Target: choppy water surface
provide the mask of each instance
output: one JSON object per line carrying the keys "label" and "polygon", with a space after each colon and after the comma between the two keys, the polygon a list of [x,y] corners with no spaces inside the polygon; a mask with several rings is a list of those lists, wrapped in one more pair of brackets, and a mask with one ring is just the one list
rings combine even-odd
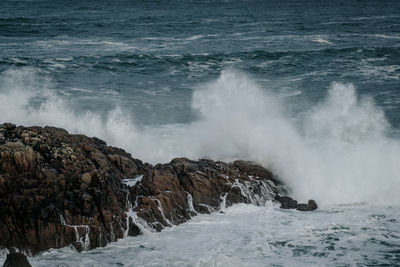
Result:
{"label": "choppy water surface", "polygon": [[296,110],[322,98],[332,82],[350,82],[355,84],[360,94],[372,95],[387,111],[388,116],[395,126],[399,125],[399,96],[398,91],[400,44],[400,5],[398,1],[281,1],[271,0],[199,1],[185,0],[140,2],[123,0],[113,3],[106,1],[57,1],[43,0],[23,1],[5,0],[0,3],[0,71],[6,76],[9,69],[35,68],[36,75],[52,79],[51,88],[66,99],[75,111],[83,112],[89,110],[98,113],[110,111],[116,106],[122,107],[140,124],[188,123],[196,118],[189,106],[193,87],[217,78],[224,69],[234,68],[249,74],[267,90],[271,90],[284,97],[292,96],[291,102],[299,104]]}
{"label": "choppy water surface", "polygon": [[156,1],[54,1],[39,0],[25,1],[3,0],[0,4],[0,121],[26,125],[51,125],[65,128],[71,132],[100,137],[110,144],[124,148],[136,157],[152,163],[167,162],[174,157],[207,158],[229,160],[241,158],[256,161],[277,173],[293,189],[293,196],[303,201],[313,197],[324,208],[312,214],[249,206],[237,206],[227,210],[226,214],[196,217],[192,222],[160,233],[124,240],[104,248],[81,254],[65,249],[47,252],[30,260],[38,266],[47,265],[63,266],[111,264],[164,265],[297,265],[395,265],[399,262],[400,141],[400,1],[263,1],[259,0],[211,1],[190,0]]}
{"label": "choppy water surface", "polygon": [[258,207],[250,205],[236,205],[225,210],[224,214],[203,215],[195,217],[191,222],[156,233],[149,233],[143,236],[129,238],[110,244],[105,248],[101,248],[81,254],[69,248],[48,251],[29,259],[33,266],[203,266],[369,266],[395,266],[400,264],[400,253],[399,206],[374,206],[362,204],[328,206],[314,212],[283,211],[269,204],[265,207]]}

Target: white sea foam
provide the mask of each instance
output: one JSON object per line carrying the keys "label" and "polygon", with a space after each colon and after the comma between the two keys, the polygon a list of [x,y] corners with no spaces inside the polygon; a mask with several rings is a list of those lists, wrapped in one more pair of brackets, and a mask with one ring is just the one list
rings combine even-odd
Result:
{"label": "white sea foam", "polygon": [[[375,207],[367,204],[330,206],[316,212],[307,213],[290,210],[283,211],[269,203],[267,207],[239,204],[225,209],[224,214],[200,215],[193,217],[190,222],[155,233],[121,239],[104,247],[79,253],[69,247],[50,250],[28,259],[33,266],[224,266],[337,266],[348,265],[352,266],[385,265],[392,266],[398,264],[398,240],[400,236],[398,226],[400,218],[398,206]],[[0,254],[0,265],[5,261],[5,255]]]}
{"label": "white sea foam", "polygon": [[69,61],[73,60],[73,57],[59,57],[61,58],[56,58],[56,60],[61,61]]}
{"label": "white sea foam", "polygon": [[[122,51],[128,51],[140,49],[131,43],[120,42],[116,42],[112,40],[95,39],[77,38],[63,37],[58,39],[45,40],[35,41],[34,44],[39,47],[49,49],[58,49],[61,47],[68,47],[72,46],[75,48],[78,46],[91,46],[93,49],[100,48],[104,50],[108,50],[112,49],[113,51],[117,50]],[[73,59],[72,57],[62,57],[56,59],[59,61],[69,61]]]}
{"label": "white sea foam", "polygon": [[143,40],[160,41],[192,41],[200,39],[207,37],[215,37],[220,35],[218,34],[210,34],[204,35],[198,34],[196,35],[195,35],[187,37],[148,37],[140,38]]}
{"label": "white sea foam", "polygon": [[140,175],[136,177],[131,179],[125,179],[121,180],[122,182],[123,183],[130,187],[134,186],[135,185],[142,180],[143,176],[144,175]]}
{"label": "white sea foam", "polygon": [[332,45],[333,43],[329,41],[319,37],[315,38],[314,37],[313,41],[318,43]]}
{"label": "white sea foam", "polygon": [[379,38],[392,39],[400,39],[400,36],[394,35],[377,34],[376,34],[374,35],[372,35]]}
{"label": "white sea foam", "polygon": [[[195,90],[192,99],[192,108],[198,112],[200,119],[189,124],[177,124],[143,128],[136,126],[128,114],[118,107],[108,113],[106,117],[89,112],[79,115],[59,96],[52,92],[50,80],[39,75],[32,69],[7,70],[0,76],[0,111],[2,122],[10,121],[21,125],[51,125],[65,128],[71,132],[82,133],[104,139],[110,144],[124,148],[136,157],[153,163],[166,162],[176,156],[185,156],[193,159],[204,157],[226,160],[241,158],[256,161],[273,170],[293,189],[294,196],[300,200],[314,198],[321,204],[359,202],[400,203],[400,141],[386,137],[389,126],[381,109],[375,105],[372,99],[357,97],[356,90],[352,84],[336,83],[332,85],[324,101],[309,109],[305,116],[298,118],[296,124],[285,112],[285,104],[279,103],[283,99],[269,93],[244,74],[233,71],[224,71],[218,79]],[[37,99],[43,99],[38,106]]]}

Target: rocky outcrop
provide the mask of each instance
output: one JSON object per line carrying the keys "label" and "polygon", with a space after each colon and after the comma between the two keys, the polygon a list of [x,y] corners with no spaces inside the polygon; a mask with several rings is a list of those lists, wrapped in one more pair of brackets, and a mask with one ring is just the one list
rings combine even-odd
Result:
{"label": "rocky outcrop", "polygon": [[297,201],[287,196],[284,196],[276,195],[275,200],[281,204],[280,207],[280,208],[285,209],[296,209],[298,204]]}
{"label": "rocky outcrop", "polygon": [[281,204],[280,207],[280,208],[285,209],[296,209],[300,211],[312,211],[317,209],[318,207],[315,201],[313,200],[309,200],[307,204],[301,203],[299,203],[295,200],[287,196],[280,196],[278,193],[275,197],[275,200]]}
{"label": "rocky outcrop", "polygon": [[130,202],[134,203],[131,208],[139,217],[144,219],[153,229],[160,230],[164,227],[184,222],[197,213],[209,213],[223,209],[235,203],[251,203],[260,205],[269,200],[273,199],[278,190],[277,183],[272,173],[249,162],[237,161],[231,164],[206,160],[193,161],[183,158],[177,158],[166,164],[160,164],[148,169],[145,173],[141,183],[131,188]]}
{"label": "rocky outcrop", "polygon": [[0,246],[21,248],[30,253],[34,253],[51,248],[57,248],[72,244],[79,250],[102,246],[123,236],[125,223],[125,212],[126,190],[119,179],[134,176],[144,171],[145,166],[141,161],[133,159],[130,155],[122,150],[108,146],[101,140],[80,135],[69,135],[65,130],[48,127],[44,128],[36,127],[24,128],[9,124],[0,125],[0,139],[3,140],[0,146],[0,215]]}
{"label": "rocky outcrop", "polygon": [[318,207],[315,201],[313,200],[309,200],[307,204],[302,204],[304,203],[298,204],[297,205],[296,209],[300,211],[312,211],[317,209]]}
{"label": "rocky outcrop", "polygon": [[6,260],[4,263],[3,267],[31,267],[31,265],[28,261],[26,256],[22,253],[21,252],[11,251],[7,256]]}
{"label": "rocky outcrop", "polygon": [[272,173],[260,166],[247,161],[237,161],[230,164],[208,160],[193,161],[183,158],[175,159],[166,164],[151,165],[134,158],[123,150],[109,146],[103,141],[81,135],[68,134],[65,130],[51,127],[17,127],[12,124],[0,124],[0,246],[9,248],[16,247],[30,254],[52,248],[57,248],[72,245],[79,250],[95,248],[124,237],[137,235],[147,231],[159,231],[166,227],[184,222],[199,213],[208,213],[220,210],[235,203],[252,203],[260,205],[284,193],[284,188]]}

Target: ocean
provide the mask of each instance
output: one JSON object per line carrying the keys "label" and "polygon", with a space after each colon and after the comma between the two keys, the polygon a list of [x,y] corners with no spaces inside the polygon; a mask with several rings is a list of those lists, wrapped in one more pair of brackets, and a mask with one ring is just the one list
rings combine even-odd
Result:
{"label": "ocean", "polygon": [[[228,161],[239,159],[252,160],[272,170],[290,187],[293,197],[301,201],[315,199],[320,207],[318,211],[307,213],[281,210],[270,202],[263,207],[237,205],[227,208],[223,214],[201,215],[189,222],[163,231],[125,239],[88,252],[79,253],[70,248],[47,251],[29,259],[34,266],[316,266],[400,266],[400,1],[357,1],[197,0],[119,1],[1,0],[0,5],[0,122],[11,122],[23,126],[49,125],[100,138],[131,153],[134,157],[150,163],[169,162],[173,157],[204,158]],[[0,265],[5,259],[5,255],[0,254]]]}

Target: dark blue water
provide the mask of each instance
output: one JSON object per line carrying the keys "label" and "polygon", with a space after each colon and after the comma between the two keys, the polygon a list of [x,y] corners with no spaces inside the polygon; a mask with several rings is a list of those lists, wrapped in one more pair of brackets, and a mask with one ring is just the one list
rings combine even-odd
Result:
{"label": "dark blue water", "polygon": [[400,96],[399,92],[400,64],[400,1],[242,1],[72,1],[15,1],[3,0],[0,4],[0,73],[11,69],[34,68],[41,75],[51,79],[53,88],[73,105],[75,110],[100,112],[112,109],[117,103],[132,113],[141,124],[188,123],[196,118],[190,108],[190,100],[194,87],[217,78],[224,69],[240,70],[250,75],[263,88],[291,96],[292,107],[297,113],[311,102],[321,101],[332,82],[349,82],[354,84],[359,95],[371,95],[384,110],[392,125],[398,129],[400,122]]}

